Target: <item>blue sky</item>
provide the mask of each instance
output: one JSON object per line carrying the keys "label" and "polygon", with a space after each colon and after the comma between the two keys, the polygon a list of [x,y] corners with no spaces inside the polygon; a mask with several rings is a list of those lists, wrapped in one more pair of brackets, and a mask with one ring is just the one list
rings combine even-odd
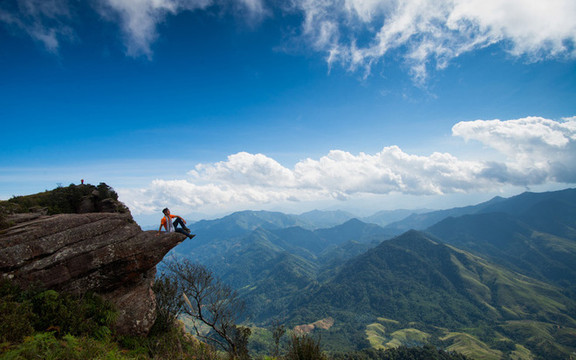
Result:
{"label": "blue sky", "polygon": [[205,216],[243,209],[267,209],[300,212],[316,208],[366,210],[456,206],[484,200],[496,195],[512,195],[528,189],[537,191],[575,186],[576,171],[576,4],[570,0],[538,1],[516,0],[379,0],[293,0],[282,2],[259,0],[94,0],[82,2],[59,0],[10,0],[0,3],[0,199],[41,191],[85,180],[90,183],[105,182],[115,188],[141,222],[167,206],[183,214]]}

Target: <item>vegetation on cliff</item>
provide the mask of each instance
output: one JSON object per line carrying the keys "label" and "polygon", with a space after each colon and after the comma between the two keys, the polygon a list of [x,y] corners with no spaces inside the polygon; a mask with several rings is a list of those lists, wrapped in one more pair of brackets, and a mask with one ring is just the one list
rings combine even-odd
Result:
{"label": "vegetation on cliff", "polygon": [[113,332],[113,324],[116,314],[111,304],[93,293],[80,296],[37,288],[24,290],[4,279],[0,284],[0,358],[5,359],[194,359],[218,359],[217,355],[212,347],[197,341],[174,322],[160,331],[152,332],[149,337],[119,336]]}
{"label": "vegetation on cliff", "polygon": [[71,184],[66,187],[58,187],[54,189],[35,194],[22,196],[16,196],[4,201],[0,201],[0,230],[8,227],[13,224],[9,219],[9,215],[34,212],[38,212],[50,215],[65,213],[103,212],[128,212],[128,208],[118,201],[118,195],[113,188],[102,182],[98,185],[84,184],[79,185]]}

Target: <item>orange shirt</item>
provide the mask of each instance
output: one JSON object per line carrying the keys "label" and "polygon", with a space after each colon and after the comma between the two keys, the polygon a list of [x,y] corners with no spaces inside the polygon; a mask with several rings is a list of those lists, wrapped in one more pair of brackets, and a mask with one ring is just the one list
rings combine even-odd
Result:
{"label": "orange shirt", "polygon": [[[167,230],[166,216],[164,216],[161,220],[161,226],[162,226]],[[172,218],[174,218],[178,216],[170,214],[169,216]]]}

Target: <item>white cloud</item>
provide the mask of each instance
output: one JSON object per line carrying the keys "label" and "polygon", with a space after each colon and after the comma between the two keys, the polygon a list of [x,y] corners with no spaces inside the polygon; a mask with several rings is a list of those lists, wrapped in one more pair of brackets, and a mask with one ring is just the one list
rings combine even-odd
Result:
{"label": "white cloud", "polygon": [[467,140],[475,140],[496,150],[506,157],[508,166],[505,170],[499,165],[500,172],[494,169],[490,171],[498,173],[505,171],[510,172],[510,176],[519,177],[519,182],[525,176],[535,179],[523,181],[532,182],[543,181],[548,178],[560,182],[576,182],[576,117],[567,118],[562,121],[555,121],[539,117],[528,117],[521,119],[504,121],[498,120],[480,120],[458,123],[452,128],[453,135],[462,137]]}
{"label": "white cloud", "polygon": [[72,16],[69,9],[69,5],[67,0],[16,0],[14,1],[8,1],[0,5],[0,22],[24,32],[33,39],[42,43],[47,50],[54,53],[58,52],[60,41],[65,40],[70,40],[74,38],[74,33],[71,27],[67,24]]}
{"label": "white cloud", "polygon": [[430,195],[492,191],[511,185],[527,186],[558,182],[562,183],[576,183],[576,117],[556,121],[539,117],[529,117],[515,120],[480,120],[457,123],[452,130],[453,135],[468,141],[479,141],[502,154],[503,160],[499,162],[485,160],[480,157],[474,160],[461,160],[456,155],[445,153],[433,153],[427,156],[408,154],[396,146],[389,146],[374,154],[355,154],[335,149],[319,159],[306,159],[299,162],[291,169],[262,154],[237,153],[228,157],[226,161],[208,164],[200,164],[188,173],[191,177],[187,180],[157,180],[152,182],[148,188],[123,192],[123,198],[135,213],[144,213],[161,209],[167,204],[188,211],[209,209],[223,211],[232,208],[244,208],[293,201],[305,202],[332,199],[346,200],[369,195],[382,195],[396,193],[415,195]]}
{"label": "white cloud", "polygon": [[[401,56],[409,66],[414,80],[425,82],[431,67],[442,69],[458,55],[501,42],[511,55],[523,57],[531,61],[554,57],[576,58],[576,1],[572,0],[320,0],[291,0],[285,3],[261,0],[94,0],[90,3],[108,20],[117,22],[124,36],[127,53],[133,56],[152,56],[151,46],[158,38],[158,26],[167,16],[189,11],[207,10],[212,7],[227,8],[251,21],[271,14],[273,7],[302,14],[302,34],[307,44],[317,51],[324,52],[330,66],[340,64],[351,70],[362,70],[368,75],[375,64],[393,56]],[[69,0],[9,0],[0,5],[0,22],[25,31],[28,35],[41,42],[51,51],[57,51],[61,40],[74,38],[73,18],[82,15],[72,13]]]}
{"label": "white cloud", "polygon": [[[90,3],[106,21],[117,22],[123,34],[127,54],[131,56],[138,56],[142,55],[151,57],[152,53],[151,45],[158,39],[158,25],[165,21],[166,17],[188,11],[205,10],[213,6],[218,6],[222,8],[231,7],[234,11],[241,10],[243,15],[251,20],[258,19],[268,13],[262,0],[94,0]],[[69,25],[75,22],[72,18],[82,15],[74,12],[69,0],[8,0],[4,3],[0,3],[0,23],[22,30],[34,39],[41,42],[49,51],[57,52],[61,42],[75,37],[74,29]]]}
{"label": "white cloud", "polygon": [[245,184],[256,185],[266,187],[274,187],[278,186],[289,187],[294,185],[294,176],[292,172],[284,167],[274,160],[261,154],[251,154],[243,152],[228,156],[228,161],[211,164],[200,164],[196,166],[196,170],[189,171],[189,174],[198,180],[204,182],[232,182],[236,184]]}
{"label": "white cloud", "polygon": [[305,14],[305,21],[302,27],[303,35],[311,39],[318,50],[326,51],[329,62],[342,64],[352,70],[363,68],[368,74],[373,64],[383,59],[393,51],[399,52],[410,66],[412,74],[417,81],[425,81],[431,64],[442,69],[454,58],[464,53],[497,43],[502,42],[512,55],[525,57],[531,60],[560,56],[576,57],[576,3],[572,0],[382,0],[292,0],[294,6]]}
{"label": "white cloud", "polygon": [[149,58],[152,54],[151,46],[159,35],[157,29],[158,25],[163,22],[168,15],[175,15],[187,11],[206,10],[211,7],[216,6],[223,8],[230,7],[234,12],[239,11],[249,20],[259,19],[268,13],[262,0],[99,0],[101,4],[100,11],[105,17],[112,19],[119,17],[119,22],[126,40],[127,53],[132,56],[147,55]]}
{"label": "white cloud", "polygon": [[191,11],[199,9],[204,9],[213,4],[213,0],[102,0],[100,10],[103,15],[109,18],[114,18],[119,15],[122,30],[126,39],[127,53],[133,56],[144,55],[151,56],[152,52],[150,46],[158,38],[157,28],[158,24],[164,21],[167,14],[176,14],[182,11]]}

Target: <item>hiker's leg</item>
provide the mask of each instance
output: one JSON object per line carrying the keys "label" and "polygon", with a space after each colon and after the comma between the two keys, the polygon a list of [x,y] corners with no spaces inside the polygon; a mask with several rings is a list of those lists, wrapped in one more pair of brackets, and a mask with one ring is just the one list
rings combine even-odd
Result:
{"label": "hiker's leg", "polygon": [[190,235],[189,232],[188,232],[181,228],[175,228],[175,232],[177,232],[185,235],[188,236]]}
{"label": "hiker's leg", "polygon": [[174,226],[176,231],[178,230],[178,226],[185,230],[189,230],[185,225],[181,219],[182,218],[176,218],[176,219],[173,223]]}

